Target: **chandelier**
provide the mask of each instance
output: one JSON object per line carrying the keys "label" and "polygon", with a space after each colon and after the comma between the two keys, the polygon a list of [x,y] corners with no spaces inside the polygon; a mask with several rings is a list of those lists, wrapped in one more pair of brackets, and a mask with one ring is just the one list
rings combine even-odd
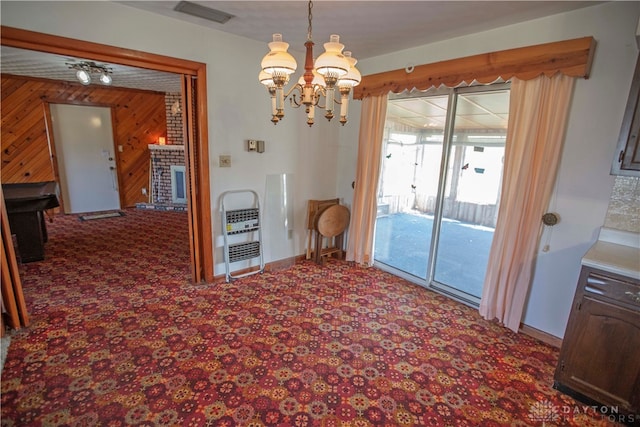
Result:
{"label": "chandelier", "polygon": [[[308,27],[307,40],[304,45],[306,49],[305,63],[304,67],[305,71],[296,84],[285,93],[285,87],[296,70],[297,66],[296,60],[287,51],[289,44],[283,41],[281,34],[273,34],[273,41],[268,44],[270,51],[262,60],[259,81],[266,86],[271,98],[272,110],[272,116],[271,121],[276,125],[284,116],[284,104],[288,98],[292,107],[297,108],[304,106],[307,116],[307,125],[313,126],[316,106],[325,110],[325,118],[330,121],[334,116],[334,103],[340,105],[340,122],[343,126],[347,122],[348,104],[351,88],[358,85],[361,80],[361,74],[355,67],[356,59],[351,56],[351,52],[347,51],[343,53],[344,45],[340,43],[338,35],[331,35],[329,42],[324,44],[325,51],[314,62],[312,34],[312,11],[313,3],[309,0],[308,7]],[[335,98],[336,89],[340,95],[340,101]],[[324,96],[324,107],[320,102]]]}
{"label": "chandelier", "polygon": [[111,85],[112,81],[111,72],[112,74],[112,69],[104,65],[100,65],[90,61],[83,61],[76,63],[67,63],[70,69],[76,70],[76,77],[82,85],[89,85],[92,80],[92,74],[100,74],[99,79],[102,84],[107,85]]}

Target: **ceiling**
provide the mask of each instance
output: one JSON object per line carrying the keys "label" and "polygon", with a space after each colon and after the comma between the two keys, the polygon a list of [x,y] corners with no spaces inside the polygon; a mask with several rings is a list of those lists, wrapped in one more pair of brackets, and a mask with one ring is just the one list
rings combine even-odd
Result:
{"label": "ceiling", "polygon": [[[364,59],[438,41],[491,29],[597,4],[593,1],[338,1],[320,1],[313,2],[312,13],[312,32],[317,51],[331,34],[339,34],[346,50],[352,51],[355,58]],[[265,51],[273,33],[281,33],[292,50],[303,52],[308,30],[307,1],[191,1],[196,4],[228,13],[235,16],[223,24],[217,23],[172,10],[180,1],[119,1],[118,3],[241,36],[265,43]]]}
{"label": "ceiling", "polygon": [[[341,34],[341,40],[357,59],[363,59],[434,42],[597,4],[602,2],[586,1],[320,1],[314,2],[312,10],[313,37],[317,52],[332,33]],[[302,52],[307,35],[307,1],[196,1],[192,3],[226,12],[235,16],[222,25],[173,10],[179,1],[119,1],[120,4],[219,30],[265,43],[265,54],[273,33],[282,33],[285,41],[290,42],[290,49]],[[69,68],[69,63],[86,60],[1,46],[0,69],[2,73],[75,81],[75,71]],[[113,86],[144,89],[168,92],[181,92],[179,75],[112,64],[101,63],[113,69]]]}

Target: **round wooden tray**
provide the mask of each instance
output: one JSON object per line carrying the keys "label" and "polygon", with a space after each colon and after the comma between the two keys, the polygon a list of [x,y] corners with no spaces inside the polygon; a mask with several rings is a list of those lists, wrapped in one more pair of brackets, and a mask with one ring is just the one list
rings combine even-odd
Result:
{"label": "round wooden tray", "polygon": [[315,228],[323,237],[334,237],[344,232],[349,223],[350,215],[349,209],[342,205],[332,205],[323,210],[316,216],[315,224]]}

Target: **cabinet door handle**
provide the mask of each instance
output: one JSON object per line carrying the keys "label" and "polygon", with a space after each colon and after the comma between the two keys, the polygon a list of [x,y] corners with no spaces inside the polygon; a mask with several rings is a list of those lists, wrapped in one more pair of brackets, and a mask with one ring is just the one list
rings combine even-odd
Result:
{"label": "cabinet door handle", "polygon": [[633,301],[637,303],[640,302],[640,292],[636,293],[635,293],[628,291],[624,293],[626,294],[625,295],[629,296]]}
{"label": "cabinet door handle", "polygon": [[585,286],[585,291],[596,294],[600,295],[604,295],[604,292],[600,290],[589,286]]}
{"label": "cabinet door handle", "polygon": [[592,276],[589,276],[587,279],[587,284],[592,285],[607,285],[607,282],[604,280],[596,278]]}

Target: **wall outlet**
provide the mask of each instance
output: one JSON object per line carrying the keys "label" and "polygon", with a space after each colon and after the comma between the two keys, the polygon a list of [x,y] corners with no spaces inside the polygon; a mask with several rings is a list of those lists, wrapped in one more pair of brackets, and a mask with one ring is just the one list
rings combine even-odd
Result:
{"label": "wall outlet", "polygon": [[219,166],[222,167],[231,167],[231,156],[229,155],[220,155],[219,158]]}

